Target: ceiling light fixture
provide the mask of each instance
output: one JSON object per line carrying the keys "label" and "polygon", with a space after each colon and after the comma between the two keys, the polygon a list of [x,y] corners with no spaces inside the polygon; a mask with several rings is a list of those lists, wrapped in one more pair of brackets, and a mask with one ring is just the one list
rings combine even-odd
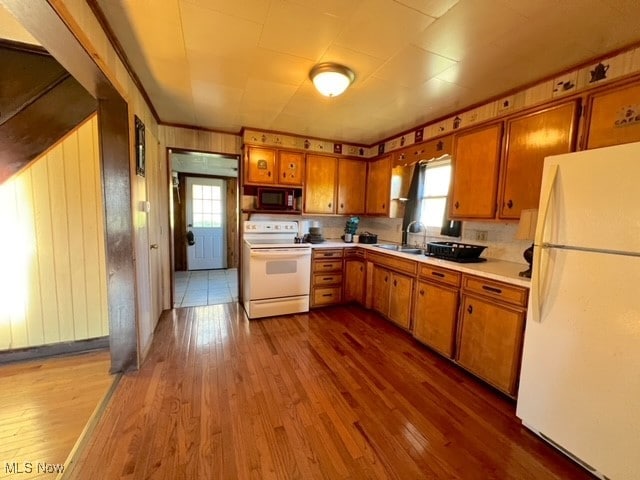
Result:
{"label": "ceiling light fixture", "polygon": [[310,71],[309,76],[316,88],[322,95],[330,97],[338,96],[344,92],[354,80],[355,76],[354,72],[347,67],[334,63],[328,62],[315,65]]}

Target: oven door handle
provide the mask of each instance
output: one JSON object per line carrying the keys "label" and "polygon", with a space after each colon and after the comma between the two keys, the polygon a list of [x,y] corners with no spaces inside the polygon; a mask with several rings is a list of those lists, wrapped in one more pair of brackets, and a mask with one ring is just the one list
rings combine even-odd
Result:
{"label": "oven door handle", "polygon": [[304,248],[299,248],[301,249],[283,250],[270,249],[264,250],[252,250],[250,254],[252,258],[281,258],[290,257],[288,258],[297,257],[310,256],[311,254],[310,249]]}

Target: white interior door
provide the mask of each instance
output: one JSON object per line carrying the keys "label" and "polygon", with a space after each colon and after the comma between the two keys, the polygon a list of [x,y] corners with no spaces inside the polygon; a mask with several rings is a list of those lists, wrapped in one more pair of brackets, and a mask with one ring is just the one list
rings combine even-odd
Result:
{"label": "white interior door", "polygon": [[225,223],[225,181],[220,179],[193,177],[187,177],[186,182],[187,191],[186,214],[187,231],[193,234],[192,245],[187,245],[187,264],[188,270],[198,270],[205,269],[226,268]]}

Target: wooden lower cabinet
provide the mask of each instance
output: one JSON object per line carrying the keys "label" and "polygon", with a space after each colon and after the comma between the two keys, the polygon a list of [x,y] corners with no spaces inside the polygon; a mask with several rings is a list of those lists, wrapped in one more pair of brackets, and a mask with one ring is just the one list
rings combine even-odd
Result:
{"label": "wooden lower cabinet", "polygon": [[454,354],[458,306],[459,289],[419,280],[417,283],[413,334],[416,339],[446,356],[452,359]]}
{"label": "wooden lower cabinet", "polygon": [[343,249],[339,248],[337,249],[314,249],[312,259],[312,271],[311,290],[310,307],[316,307],[338,304],[342,302],[343,264]]}
{"label": "wooden lower cabinet", "polygon": [[394,272],[392,271],[391,276],[390,293],[389,310],[388,316],[391,321],[408,330],[410,328],[411,316],[411,310],[414,279],[406,275]]}
{"label": "wooden lower cabinet", "polygon": [[354,302],[364,305],[365,300],[366,263],[363,257],[355,257],[346,256],[344,264],[344,271],[343,275],[344,279],[343,290],[343,300],[346,302]]}
{"label": "wooden lower cabinet", "polygon": [[372,287],[373,291],[372,308],[380,313],[398,325],[406,329],[410,328],[412,297],[414,279],[407,275],[392,271],[378,265],[374,265]]}
{"label": "wooden lower cabinet", "polygon": [[374,264],[373,268],[372,283],[372,308],[385,316],[387,316],[389,310],[390,274],[389,270]]}
{"label": "wooden lower cabinet", "polygon": [[500,304],[491,299],[472,294],[463,293],[461,297],[461,305],[458,332],[458,345],[456,357],[457,363],[497,388],[511,396],[515,396],[517,389],[517,381],[519,374],[526,309],[520,306]]}

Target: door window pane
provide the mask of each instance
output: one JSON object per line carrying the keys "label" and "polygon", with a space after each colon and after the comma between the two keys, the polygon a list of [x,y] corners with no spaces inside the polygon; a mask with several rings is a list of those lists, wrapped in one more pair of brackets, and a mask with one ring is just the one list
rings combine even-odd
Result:
{"label": "door window pane", "polygon": [[220,186],[202,185],[198,185],[194,184],[192,191],[193,227],[198,228],[216,228],[222,226],[222,195]]}

